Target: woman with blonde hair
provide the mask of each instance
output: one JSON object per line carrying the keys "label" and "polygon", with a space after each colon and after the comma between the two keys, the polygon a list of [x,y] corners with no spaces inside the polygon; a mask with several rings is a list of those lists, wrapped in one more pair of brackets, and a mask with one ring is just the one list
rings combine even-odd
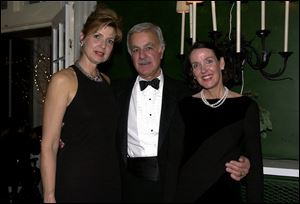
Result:
{"label": "woman with blonde hair", "polygon": [[[54,74],[48,87],[44,108],[43,129],[41,152],[41,171],[43,187],[44,202],[79,202],[83,203],[92,202],[120,202],[121,198],[121,188],[119,162],[115,141],[115,131],[117,128],[117,108],[115,99],[112,91],[110,87],[110,81],[109,77],[98,70],[97,66],[105,62],[109,59],[115,43],[120,41],[122,37],[122,33],[120,29],[120,18],[114,11],[102,5],[98,5],[88,18],[80,34],[81,54],[75,64]],[[63,142],[64,146],[59,148],[60,140]]]}

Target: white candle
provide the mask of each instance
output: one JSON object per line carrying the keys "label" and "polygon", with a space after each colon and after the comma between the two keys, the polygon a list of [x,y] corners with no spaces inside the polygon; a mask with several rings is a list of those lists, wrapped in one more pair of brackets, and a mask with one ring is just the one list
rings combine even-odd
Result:
{"label": "white candle", "polygon": [[213,31],[217,31],[217,25],[216,18],[216,14],[215,1],[211,1],[211,7],[212,17],[213,27]]}
{"label": "white candle", "polygon": [[189,7],[186,2],[187,1],[177,1],[176,10],[177,13],[181,13],[182,14],[181,29],[181,39],[180,50],[180,54],[183,55],[184,51],[184,38],[185,22],[185,13],[188,13],[189,11]]}
{"label": "white candle", "polygon": [[183,11],[182,16],[181,31],[181,41],[180,54],[183,55],[184,51],[184,37],[185,23],[185,14]]}
{"label": "white candle", "polygon": [[192,29],[193,25],[193,9],[192,4],[189,4],[189,8],[190,12],[188,13],[190,13],[189,18],[190,16],[190,23],[189,21],[190,27],[190,38],[193,38],[193,27]]}
{"label": "white candle", "polygon": [[265,30],[265,1],[261,1],[261,30]]}
{"label": "white candle", "polygon": [[236,52],[239,53],[240,53],[240,49],[241,35],[241,27],[240,29],[241,25],[241,1],[237,1],[236,19],[236,27],[237,25],[236,32]]}
{"label": "white candle", "polygon": [[192,6],[193,4],[193,30],[192,28],[193,32],[192,43],[193,45],[196,41],[196,9],[197,3],[195,2],[193,2]]}
{"label": "white candle", "polygon": [[284,52],[287,52],[288,50],[288,32],[289,16],[289,1],[285,1],[285,23],[284,38]]}
{"label": "white candle", "polygon": [[[196,9],[197,3],[201,3],[204,1],[186,1],[189,5],[190,3],[190,16],[191,18],[191,13],[192,15],[192,44],[194,44],[196,40]],[[192,8],[191,10],[191,6],[192,4]],[[191,23],[191,19],[190,19],[190,23]]]}

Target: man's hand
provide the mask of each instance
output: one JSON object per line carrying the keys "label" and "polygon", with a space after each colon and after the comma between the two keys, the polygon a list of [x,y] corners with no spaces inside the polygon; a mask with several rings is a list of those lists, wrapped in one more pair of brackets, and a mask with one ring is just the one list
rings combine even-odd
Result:
{"label": "man's hand", "polygon": [[231,161],[226,163],[225,166],[226,166],[226,170],[229,174],[230,173],[231,178],[237,181],[239,181],[247,175],[249,171],[250,167],[250,162],[248,158],[243,156],[240,156],[239,161],[231,160]]}

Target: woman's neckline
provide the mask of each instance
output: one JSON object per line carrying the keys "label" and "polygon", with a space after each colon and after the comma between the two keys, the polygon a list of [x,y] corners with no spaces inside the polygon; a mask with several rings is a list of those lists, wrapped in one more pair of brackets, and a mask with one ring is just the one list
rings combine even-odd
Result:
{"label": "woman's neckline", "polygon": [[86,72],[79,63],[78,60],[75,64],[75,65],[83,75],[84,75],[91,80],[97,82],[102,82],[103,80],[101,75],[97,68],[96,67],[96,71],[97,75],[95,76],[93,76]]}

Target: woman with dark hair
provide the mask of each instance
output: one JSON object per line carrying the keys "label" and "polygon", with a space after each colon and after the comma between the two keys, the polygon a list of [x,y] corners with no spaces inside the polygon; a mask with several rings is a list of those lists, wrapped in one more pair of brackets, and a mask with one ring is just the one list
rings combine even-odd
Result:
{"label": "woman with dark hair", "polygon": [[[223,81],[222,72],[225,68],[225,61],[222,52],[213,44],[200,42],[196,42],[189,53],[187,70],[192,86],[196,91],[194,95],[187,97],[180,101],[179,106],[185,125],[184,154],[176,197],[176,201],[183,202],[211,202],[215,201],[232,203],[241,202],[241,181],[245,182],[247,202],[252,202],[259,203],[263,202],[263,172],[262,155],[259,129],[259,110],[256,102],[250,98],[230,90],[224,85]],[[225,171],[224,166],[227,161],[238,159],[239,155],[244,155],[250,160],[251,166],[248,175],[240,181],[236,181],[230,178],[230,174]]]}

